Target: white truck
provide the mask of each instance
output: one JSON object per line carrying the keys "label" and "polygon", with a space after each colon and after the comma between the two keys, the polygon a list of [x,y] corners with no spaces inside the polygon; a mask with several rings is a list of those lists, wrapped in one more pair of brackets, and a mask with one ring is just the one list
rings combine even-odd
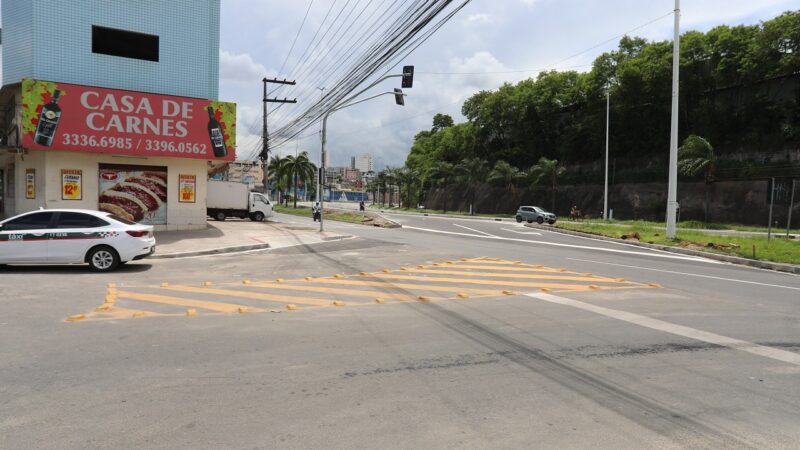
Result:
{"label": "white truck", "polygon": [[243,183],[208,180],[207,185],[207,215],[218,221],[223,221],[228,217],[249,218],[253,221],[261,221],[273,215],[272,205],[267,197],[260,193],[250,192],[249,185]]}

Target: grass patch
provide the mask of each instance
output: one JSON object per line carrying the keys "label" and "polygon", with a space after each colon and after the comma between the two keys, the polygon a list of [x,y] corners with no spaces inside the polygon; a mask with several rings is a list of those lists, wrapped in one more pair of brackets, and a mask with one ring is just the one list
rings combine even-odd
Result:
{"label": "grass patch", "polygon": [[[334,211],[327,209],[324,210],[323,220],[331,220],[344,222],[361,224],[365,217],[356,213],[352,213],[341,211]],[[289,214],[308,218],[309,220],[313,220],[311,208],[303,206],[297,208],[281,206],[282,205],[273,205],[273,210],[278,213]]]}
{"label": "grass patch", "polygon": [[[693,220],[689,221],[682,221],[677,223],[677,229],[699,230],[703,229],[710,230],[727,230],[751,232],[760,232],[767,233],[768,227],[755,226],[736,224],[709,223]],[[590,224],[604,224],[621,226],[659,228],[665,228],[665,223],[652,221],[638,220],[615,220],[603,221],[590,219],[582,221],[579,223]],[[786,229],[784,223],[784,227],[773,227],[772,232],[774,235],[785,234]],[[795,228],[789,231],[793,234],[800,234],[800,229]]]}
{"label": "grass patch", "polygon": [[581,223],[562,223],[554,225],[558,228],[583,232],[617,238],[623,238],[628,237],[636,233],[639,237],[639,241],[644,242],[699,250],[714,253],[736,256],[753,259],[783,263],[800,264],[800,241],[786,238],[774,237],[770,241],[765,237],[720,236],[710,235],[695,231],[679,229],[676,234],[676,240],[667,239],[664,231],[645,223],[638,223],[623,227],[617,225],[587,222]]}

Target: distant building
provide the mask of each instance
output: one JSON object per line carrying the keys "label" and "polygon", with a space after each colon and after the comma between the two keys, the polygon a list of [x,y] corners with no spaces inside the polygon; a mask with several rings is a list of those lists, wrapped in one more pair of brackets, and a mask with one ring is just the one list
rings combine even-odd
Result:
{"label": "distant building", "polygon": [[362,173],[366,173],[374,170],[373,158],[371,154],[362,154],[362,155],[351,157],[351,168],[359,170]]}

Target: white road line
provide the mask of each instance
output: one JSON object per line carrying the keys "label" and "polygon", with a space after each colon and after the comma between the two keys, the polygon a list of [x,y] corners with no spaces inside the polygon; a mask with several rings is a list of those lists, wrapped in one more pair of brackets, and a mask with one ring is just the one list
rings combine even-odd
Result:
{"label": "white road line", "polygon": [[668,254],[640,252],[589,246],[577,245],[525,239],[481,235],[455,232],[423,228],[404,225],[402,229],[415,230],[428,232],[479,238],[502,240],[514,242],[520,242],[561,247],[592,250],[615,253],[673,259],[703,262],[709,262],[707,259],[701,258]]}
{"label": "white road line", "polygon": [[[721,277],[674,271],[636,266],[612,263],[590,260],[574,258],[566,258],[570,260],[585,262],[630,268],[680,275],[704,278],[725,281],[756,285],[794,290],[800,291],[800,287],[796,287],[772,284],[736,279]],[[788,272],[786,275],[791,276]]]}
{"label": "white road line", "polygon": [[493,235],[479,230],[468,227],[453,223],[452,225],[458,227],[472,231],[477,233],[481,233],[483,235],[490,237],[497,237]]}
{"label": "white road line", "polygon": [[526,235],[536,235],[541,236],[542,234],[538,232],[523,232],[509,229],[505,228],[501,228],[501,230],[508,231],[514,233]]}
{"label": "white road line", "polygon": [[800,354],[757,344],[704,331],[664,321],[633,313],[598,306],[567,298],[544,293],[530,293],[524,295],[552,303],[569,306],[640,326],[680,336],[729,348],[743,351],[760,356],[795,365],[800,366]]}

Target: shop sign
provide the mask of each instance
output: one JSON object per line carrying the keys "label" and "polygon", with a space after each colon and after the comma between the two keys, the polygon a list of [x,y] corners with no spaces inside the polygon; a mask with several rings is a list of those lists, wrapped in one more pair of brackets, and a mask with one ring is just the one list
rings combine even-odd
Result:
{"label": "shop sign", "polygon": [[25,174],[25,193],[26,199],[35,199],[36,195],[35,178],[35,168],[27,168]]}
{"label": "shop sign", "polygon": [[140,156],[160,156],[231,161],[235,160],[236,107],[234,103],[86,86],[37,80],[22,80],[22,105],[23,113],[22,146],[30,149],[75,151]]}
{"label": "shop sign", "polygon": [[179,202],[186,203],[195,203],[196,199],[196,176],[194,175],[179,174]]}
{"label": "shop sign", "polygon": [[78,169],[61,169],[62,185],[62,200],[82,200],[82,170]]}
{"label": "shop sign", "polygon": [[163,167],[110,165],[101,164],[99,175],[99,189],[98,210],[106,211],[134,222],[151,225],[167,224],[167,207],[168,197],[167,182],[168,178],[167,169]]}

